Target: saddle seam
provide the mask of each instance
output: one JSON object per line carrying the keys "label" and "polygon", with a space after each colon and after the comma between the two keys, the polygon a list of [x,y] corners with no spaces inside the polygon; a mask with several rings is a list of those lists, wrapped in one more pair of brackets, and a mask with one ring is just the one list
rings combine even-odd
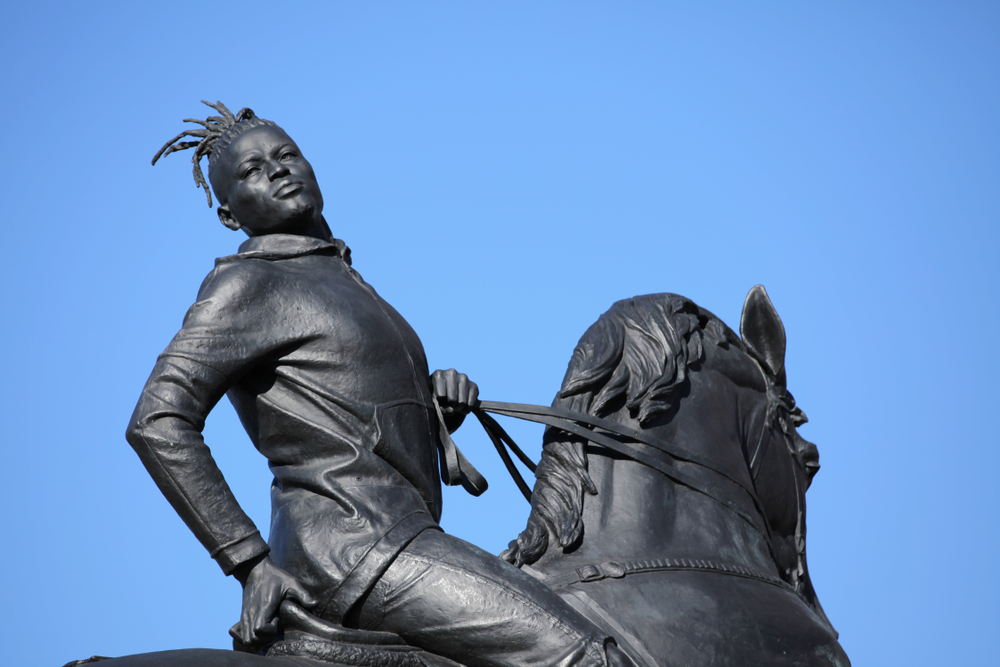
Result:
{"label": "saddle seam", "polygon": [[618,561],[610,560],[598,564],[588,563],[577,567],[570,573],[554,576],[547,576],[543,582],[551,588],[556,589],[576,583],[587,583],[612,578],[622,578],[630,574],[634,574],[673,571],[690,571],[713,572],[759,581],[799,594],[788,582],[746,566],[722,563],[703,559],[677,559],[656,559],[636,561]]}

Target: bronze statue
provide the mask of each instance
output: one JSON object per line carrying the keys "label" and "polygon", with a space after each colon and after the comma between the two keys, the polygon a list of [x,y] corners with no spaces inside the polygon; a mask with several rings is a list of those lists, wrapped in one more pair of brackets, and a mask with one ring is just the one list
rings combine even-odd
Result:
{"label": "bronze statue", "polygon": [[[221,222],[250,236],[237,254],[217,260],[179,332],[160,357],[142,393],[126,436],[167,498],[226,574],[233,574],[244,587],[242,618],[231,632],[242,649],[266,651],[280,629],[277,619],[282,602],[294,603],[327,624],[396,633],[410,644],[469,665],[605,665],[617,656],[612,639],[537,580],[440,529],[441,498],[438,459],[459,458],[459,476],[473,492],[486,489],[482,479],[454,448],[448,435],[477,403],[477,386],[455,370],[429,373],[421,342],[405,320],[354,271],[346,244],[334,239],[322,215],[323,199],[311,167],[293,140],[281,128],[245,109],[234,115],[220,103],[212,106],[220,113],[170,141],[157,156],[193,146],[196,183],[207,189],[198,161],[207,153]],[[228,395],[255,447],[265,456],[274,475],[269,545],[240,508],[200,436],[204,419],[224,393]],[[201,141],[178,141],[186,135]]]}
{"label": "bronze statue", "polygon": [[[750,291],[739,337],[711,314],[675,294],[650,295],[619,302],[588,330],[574,352],[563,386],[551,408],[479,401],[477,385],[456,370],[429,372],[420,340],[407,322],[352,269],[349,248],[333,236],[322,215],[323,199],[310,164],[284,130],[244,109],[235,115],[219,103],[210,106],[219,112],[171,140],[153,158],[192,147],[195,180],[213,204],[199,159],[209,156],[209,177],[222,223],[249,236],[235,255],[218,259],[177,335],[158,359],[129,424],[127,438],[168,500],[221,567],[244,585],[242,616],[231,632],[237,652],[190,649],[109,659],[108,667],[369,665],[373,667],[599,665],[849,665],[813,592],[806,567],[804,493],[819,464],[815,447],[796,434],[805,419],[785,387],[783,326],[761,286]],[[471,412],[480,420],[532,505],[527,527],[500,559],[440,530],[441,481],[481,494],[487,485],[449,438]],[[204,419],[225,393],[274,475],[269,542],[239,507],[201,436]],[[504,444],[530,464],[488,412],[548,423],[533,494],[517,475]]]}

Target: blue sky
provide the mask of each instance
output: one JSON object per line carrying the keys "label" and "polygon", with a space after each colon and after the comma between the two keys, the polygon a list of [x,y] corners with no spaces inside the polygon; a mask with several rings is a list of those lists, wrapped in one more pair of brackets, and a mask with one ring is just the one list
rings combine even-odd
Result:
{"label": "blue sky", "polygon": [[[577,338],[615,299],[665,290],[689,296],[736,328],[746,291],[764,283],[788,330],[788,385],[811,420],[801,433],[820,446],[823,468],[809,494],[809,565],[821,600],[855,665],[995,665],[1000,518],[996,390],[1000,234],[1000,6],[988,2],[696,3],[529,2],[274,3],[6,3],[0,31],[0,113],[9,125],[0,142],[1,217],[12,251],[0,268],[6,381],[2,394],[5,523],[1,622],[12,634],[3,651],[9,664],[51,666],[76,658],[195,646],[228,646],[227,628],[239,617],[239,584],[225,578],[161,496],[122,437],[124,428],[155,357],[171,338],[215,257],[231,254],[243,238],[222,227],[193,183],[184,153],[149,167],[151,155],[191,117],[205,116],[201,98],[247,107],[281,124],[302,146],[324,188],[327,220],[353,250],[356,267],[421,334],[432,367],[457,367],[479,383],[483,398],[547,404],[556,391]],[[528,512],[483,434],[470,424],[455,439],[493,484],[479,500],[448,490],[445,529],[496,553],[517,534]],[[244,507],[266,531],[268,472],[225,402],[212,414],[205,436]],[[513,435],[537,455],[539,430],[511,424]]]}

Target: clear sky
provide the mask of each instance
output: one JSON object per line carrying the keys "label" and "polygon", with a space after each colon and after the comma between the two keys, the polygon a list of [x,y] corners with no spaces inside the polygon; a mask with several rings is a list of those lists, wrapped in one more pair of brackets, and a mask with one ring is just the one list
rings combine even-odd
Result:
{"label": "clear sky", "polygon": [[[433,368],[457,367],[479,383],[483,398],[547,404],[555,394],[576,339],[615,299],[665,290],[690,297],[736,328],[746,291],[764,283],[788,331],[788,385],[811,420],[800,432],[820,446],[823,468],[809,493],[809,561],[816,589],[855,666],[996,666],[1000,548],[997,313],[1000,276],[1000,6],[995,2],[684,3],[650,2],[6,3],[0,25],[0,114],[8,128],[0,141],[0,215],[10,251],[0,268],[3,365],[0,501],[5,510],[0,615],[6,665],[53,667],[75,658],[197,646],[228,647],[227,628],[239,618],[239,584],[223,575],[158,492],[124,439],[124,427],[156,356],[171,338],[216,257],[233,253],[243,237],[222,227],[191,178],[189,157],[181,152],[150,168],[151,155],[191,117],[205,117],[201,98],[252,109],[287,129],[316,168],[332,230],[352,247],[356,269],[415,326]],[[445,529],[497,553],[522,527],[528,510],[478,426],[469,424],[455,438],[493,485],[480,500],[448,491]],[[269,474],[225,402],[212,414],[205,436],[244,507],[266,533]],[[540,431],[511,425],[512,432],[537,456]]]}

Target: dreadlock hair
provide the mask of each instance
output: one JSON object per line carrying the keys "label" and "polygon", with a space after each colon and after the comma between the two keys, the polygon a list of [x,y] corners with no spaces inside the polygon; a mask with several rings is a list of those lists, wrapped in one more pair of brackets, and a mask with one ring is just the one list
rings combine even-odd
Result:
{"label": "dreadlock hair", "polygon": [[[211,191],[200,166],[200,159],[208,155],[210,172],[234,139],[245,131],[262,126],[277,126],[274,122],[257,117],[251,109],[243,108],[235,115],[219,100],[215,105],[203,100],[202,103],[216,110],[222,116],[210,116],[203,120],[188,118],[183,121],[201,125],[203,129],[192,129],[186,130],[167,142],[151,159],[154,166],[158,159],[176,151],[195,148],[192,158],[193,174],[196,186],[205,189],[208,205],[212,207]],[[180,141],[185,137],[197,137],[198,141]]]}

